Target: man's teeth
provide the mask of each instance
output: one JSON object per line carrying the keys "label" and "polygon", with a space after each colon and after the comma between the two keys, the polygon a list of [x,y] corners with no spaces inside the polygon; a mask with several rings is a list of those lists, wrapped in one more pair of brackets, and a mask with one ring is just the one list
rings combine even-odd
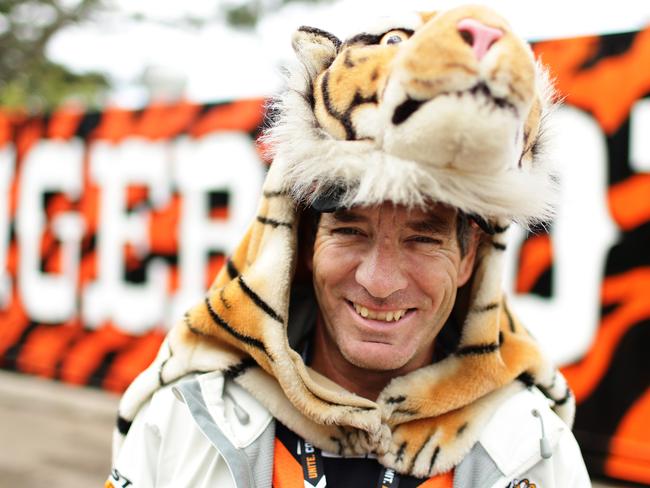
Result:
{"label": "man's teeth", "polygon": [[397,310],[385,312],[376,312],[369,310],[365,307],[354,303],[354,308],[357,313],[363,317],[375,320],[386,321],[386,322],[397,321],[403,317],[407,311],[407,309]]}

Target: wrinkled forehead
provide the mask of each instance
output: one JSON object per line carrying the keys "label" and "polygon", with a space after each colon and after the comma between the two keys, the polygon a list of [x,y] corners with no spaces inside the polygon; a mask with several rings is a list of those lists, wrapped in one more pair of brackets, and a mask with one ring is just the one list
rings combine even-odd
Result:
{"label": "wrinkled forehead", "polygon": [[382,222],[388,222],[396,226],[406,226],[425,232],[445,232],[453,230],[458,210],[454,207],[441,203],[431,203],[425,207],[408,207],[390,202],[385,202],[381,205],[367,206],[355,206],[348,208],[340,208],[328,213],[323,214],[323,219],[325,223],[333,222],[346,223],[378,224]]}

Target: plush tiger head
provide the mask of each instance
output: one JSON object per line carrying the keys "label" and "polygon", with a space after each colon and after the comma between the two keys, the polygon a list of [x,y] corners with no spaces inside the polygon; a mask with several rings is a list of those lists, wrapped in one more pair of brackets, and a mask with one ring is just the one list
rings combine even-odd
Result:
{"label": "plush tiger head", "polygon": [[514,34],[505,20],[484,7],[469,6],[438,13],[425,13],[384,23],[341,42],[332,34],[310,27],[302,27],[293,35],[293,45],[303,68],[292,72],[291,89],[279,104],[279,124],[270,132],[275,164],[284,164],[285,185],[299,200],[310,201],[334,192],[343,205],[373,205],[388,200],[407,205],[422,205],[431,200],[441,201],[487,219],[504,218],[525,223],[550,217],[554,196],[554,174],[540,155],[544,132],[541,127],[551,107],[552,93],[545,70],[536,62],[528,45]]}

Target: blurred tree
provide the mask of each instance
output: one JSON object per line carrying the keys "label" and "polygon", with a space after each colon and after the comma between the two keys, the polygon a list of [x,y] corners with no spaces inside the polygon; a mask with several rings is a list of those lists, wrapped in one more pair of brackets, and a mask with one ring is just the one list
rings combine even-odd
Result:
{"label": "blurred tree", "polygon": [[268,13],[279,9],[287,4],[299,2],[304,3],[319,3],[332,0],[245,0],[234,3],[226,3],[223,7],[228,23],[236,27],[254,27],[263,16]]}
{"label": "blurred tree", "polygon": [[51,110],[64,101],[72,98],[86,106],[98,106],[101,93],[109,86],[107,80],[102,74],[96,73],[79,74],[49,60],[46,53],[48,41],[60,30],[74,23],[89,19],[96,12],[103,8],[103,0],[0,0],[0,107],[21,108],[33,111]]}

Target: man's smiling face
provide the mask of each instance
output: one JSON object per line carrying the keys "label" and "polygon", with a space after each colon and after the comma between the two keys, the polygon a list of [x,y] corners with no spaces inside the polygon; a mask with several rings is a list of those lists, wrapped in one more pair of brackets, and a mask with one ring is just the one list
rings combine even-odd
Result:
{"label": "man's smiling face", "polygon": [[385,203],[376,207],[357,207],[322,215],[316,235],[312,263],[314,286],[320,309],[319,327],[324,327],[324,334],[319,335],[325,343],[316,345],[324,348],[341,367],[347,365],[373,371],[398,371],[403,374],[428,364],[432,358],[434,340],[447,319],[454,304],[458,287],[466,283],[472,272],[477,241],[473,229],[467,252],[462,256],[456,234],[456,210],[440,204],[434,205],[426,212]]}

